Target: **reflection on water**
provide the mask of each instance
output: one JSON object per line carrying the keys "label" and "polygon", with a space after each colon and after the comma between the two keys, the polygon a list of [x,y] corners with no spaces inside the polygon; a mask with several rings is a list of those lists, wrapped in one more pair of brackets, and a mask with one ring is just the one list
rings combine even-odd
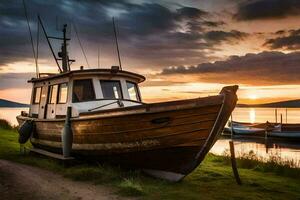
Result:
{"label": "reflection on water", "polygon": [[[273,108],[237,108],[233,111],[232,116],[234,121],[249,122],[264,122],[268,121],[271,122],[275,122],[276,120],[275,109]],[[277,111],[277,122],[280,122],[281,115],[282,117],[283,123],[300,123],[300,108],[278,108]]]}
{"label": "reflection on water", "polygon": [[[278,158],[283,161],[293,161],[296,166],[300,168],[300,143],[294,142],[289,142],[277,140],[278,141],[272,141],[270,140],[266,142],[264,139],[260,140],[260,141],[256,139],[256,141],[238,139],[234,139],[236,157],[240,157],[245,154],[247,154],[251,151],[257,156],[262,158],[263,160],[267,160],[274,156]],[[229,143],[230,139],[219,139],[210,151],[212,153],[219,155],[223,155],[225,151],[229,152]]]}
{"label": "reflection on water", "polygon": [[255,120],[256,115],[254,107],[253,109],[252,107],[249,111],[249,116],[250,120],[248,120],[252,123],[253,123],[257,120]]}
{"label": "reflection on water", "polygon": [[16,118],[17,115],[20,115],[21,111],[27,111],[28,113],[29,108],[25,108],[27,107],[23,108],[0,108],[0,119],[5,119],[9,121],[12,125],[18,125]]}
{"label": "reflection on water", "polygon": [[[285,142],[278,142],[270,143],[266,146],[264,141],[235,140],[235,147],[237,156],[248,152],[253,151],[256,155],[261,156],[266,159],[272,156],[276,155],[280,157],[284,160],[292,160],[300,162],[300,142],[289,143]],[[233,113],[233,120],[245,122],[267,122],[265,121],[275,122],[276,119],[275,114],[275,109],[271,108],[236,108]],[[281,114],[284,122],[288,121],[288,123],[300,123],[300,108],[291,108],[287,109],[283,108],[277,110],[277,117],[280,121],[280,116]],[[22,110],[28,111],[28,108],[0,108],[0,118],[7,119],[12,125],[17,125],[16,116],[20,114]],[[216,143],[210,152],[221,155],[225,150],[229,148],[228,139],[219,139]]]}

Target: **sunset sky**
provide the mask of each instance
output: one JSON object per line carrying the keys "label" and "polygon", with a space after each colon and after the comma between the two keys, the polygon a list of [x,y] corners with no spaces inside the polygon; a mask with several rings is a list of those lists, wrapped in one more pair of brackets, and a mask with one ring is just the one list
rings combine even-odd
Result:
{"label": "sunset sky", "polygon": [[[146,102],[171,100],[211,95],[218,93],[223,85],[236,84],[241,85],[238,94],[240,103],[259,103],[300,98],[300,0],[184,0],[180,1],[132,0],[54,0],[50,1],[26,0],[30,23],[36,46],[37,30],[37,13],[41,16],[46,26],[48,34],[52,36],[60,36],[63,23],[69,24],[68,36],[72,39],[69,45],[70,57],[77,60],[71,65],[72,69],[78,69],[82,64],[86,68],[109,68],[113,65],[118,65],[118,61],[113,36],[112,17],[115,17],[118,28],[120,49],[123,69],[142,74],[147,77],[147,81],[141,85],[141,92]],[[0,1],[0,98],[27,103],[29,103],[31,86],[25,82],[35,75],[35,68],[27,25],[22,0]],[[40,72],[58,72],[44,37],[40,32],[39,51],[39,64]],[[85,60],[76,37],[73,23],[77,28],[81,42],[87,55],[88,64]],[[61,47],[56,41],[52,41],[56,51]],[[100,67],[98,63],[98,48],[100,52]]]}

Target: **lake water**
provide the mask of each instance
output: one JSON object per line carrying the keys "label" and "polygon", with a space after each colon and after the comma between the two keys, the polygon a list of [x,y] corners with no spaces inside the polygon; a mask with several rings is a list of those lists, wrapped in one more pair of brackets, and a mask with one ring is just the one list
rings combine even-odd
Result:
{"label": "lake water", "polygon": [[[248,153],[251,151],[262,158],[267,159],[271,156],[275,156],[279,157],[283,160],[292,160],[298,163],[299,168],[300,166],[300,142],[269,141],[269,139],[267,142],[263,139],[259,141],[255,140],[249,140],[235,139],[235,148],[237,157],[243,154]],[[275,114],[275,108],[236,108],[232,114],[233,120],[245,122],[275,122],[276,119]],[[282,121],[290,123],[300,123],[300,108],[290,108],[286,109],[277,109],[277,120],[279,123],[282,114]],[[12,125],[17,125],[16,116],[20,114],[22,110],[23,111],[28,111],[28,108],[0,108],[0,118],[8,120]],[[228,139],[219,139],[211,150],[211,152],[216,154],[221,155],[229,149]]]}
{"label": "lake water", "polygon": [[21,111],[27,111],[28,113],[29,109],[30,108],[6,108],[0,107],[0,119],[5,119],[9,121],[12,125],[18,125],[16,118],[17,115],[20,115]]}

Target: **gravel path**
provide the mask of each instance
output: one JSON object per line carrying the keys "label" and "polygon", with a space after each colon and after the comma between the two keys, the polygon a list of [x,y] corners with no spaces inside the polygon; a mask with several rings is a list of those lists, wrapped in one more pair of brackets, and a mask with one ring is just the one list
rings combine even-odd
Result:
{"label": "gravel path", "polygon": [[112,189],[104,186],[95,185],[91,183],[85,183],[81,182],[73,181],[62,176],[49,171],[34,167],[26,165],[16,163],[0,159],[0,199],[6,200],[15,199],[28,199],[33,200],[37,199],[50,200],[74,200],[72,199],[81,200],[106,200],[127,199],[118,196],[114,194]]}

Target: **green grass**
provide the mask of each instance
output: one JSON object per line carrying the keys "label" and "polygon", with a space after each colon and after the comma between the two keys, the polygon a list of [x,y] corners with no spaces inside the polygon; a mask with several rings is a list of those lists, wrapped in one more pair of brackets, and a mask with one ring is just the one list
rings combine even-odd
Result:
{"label": "green grass", "polygon": [[[19,154],[19,145],[17,141],[18,136],[15,130],[7,130],[0,127],[0,159],[4,159],[35,166],[57,172],[68,178],[78,181],[83,181],[95,184],[107,185],[116,189],[116,193],[122,196],[133,196],[142,199],[203,199],[207,200],[220,199],[236,199],[240,200],[245,199],[279,199],[300,199],[300,170],[291,168],[287,166],[282,166],[275,163],[263,163],[257,160],[242,159],[238,159],[238,165],[240,174],[243,184],[242,186],[238,186],[233,178],[229,159],[223,156],[217,156],[209,154],[198,168],[181,182],[177,183],[172,183],[165,181],[152,178],[144,175],[139,171],[127,171],[120,168],[107,165],[91,165],[83,164],[72,167],[65,168],[53,161],[46,159]],[[27,143],[27,147],[31,146]]]}

